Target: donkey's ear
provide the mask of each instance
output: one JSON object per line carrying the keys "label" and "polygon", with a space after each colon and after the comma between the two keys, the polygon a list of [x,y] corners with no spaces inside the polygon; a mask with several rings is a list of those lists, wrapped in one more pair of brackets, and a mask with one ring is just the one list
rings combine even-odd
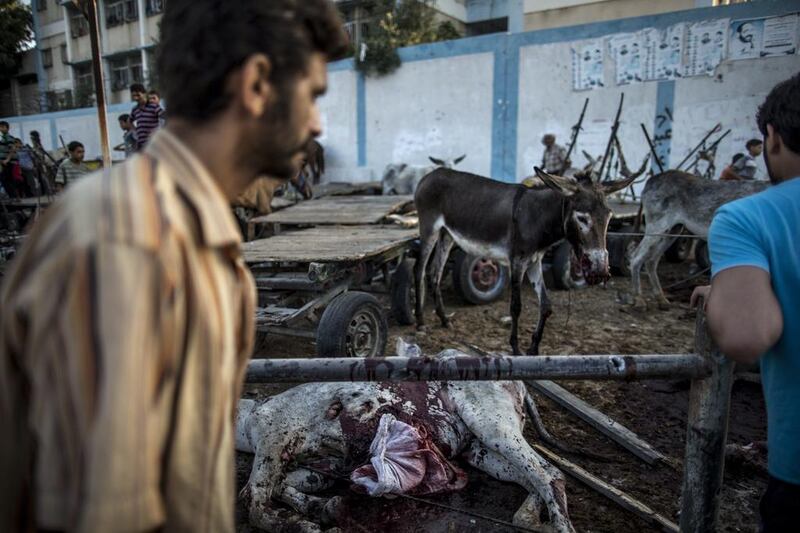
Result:
{"label": "donkey's ear", "polygon": [[466,155],[466,154],[461,155],[463,156],[458,157],[453,161],[453,165],[455,165],[459,163],[465,159]]}
{"label": "donkey's ear", "polygon": [[573,181],[568,178],[550,174],[537,167],[534,167],[537,177],[542,180],[542,182],[550,188],[559,192],[567,196],[569,196],[577,192],[579,186]]}
{"label": "donkey's ear", "polygon": [[445,162],[443,160],[439,159],[429,156],[429,160],[433,163],[438,166],[445,166]]}

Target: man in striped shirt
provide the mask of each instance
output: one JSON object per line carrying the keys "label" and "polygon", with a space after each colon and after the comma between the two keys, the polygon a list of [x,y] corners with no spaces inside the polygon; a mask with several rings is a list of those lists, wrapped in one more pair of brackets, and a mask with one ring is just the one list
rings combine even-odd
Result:
{"label": "man in striped shirt", "polygon": [[[225,533],[234,532],[234,415],[253,341],[255,289],[240,253],[240,236],[228,204],[260,174],[288,179],[299,170],[305,144],[321,131],[316,99],[327,88],[326,61],[346,52],[347,38],[334,5],[328,0],[204,0],[169,0],[162,17],[158,69],[171,112],[169,126],[157,133],[142,153],[72,184],[36,224],[2,279],[0,327],[0,531],[69,531],[84,532],[151,531]],[[253,504],[268,506],[268,495]]]}
{"label": "man in striped shirt", "polygon": [[143,148],[153,134],[159,127],[164,117],[164,112],[159,103],[150,103],[148,100],[148,93],[143,85],[137,83],[130,86],[131,99],[138,104],[131,111],[130,116],[135,128],[136,141],[140,149]]}

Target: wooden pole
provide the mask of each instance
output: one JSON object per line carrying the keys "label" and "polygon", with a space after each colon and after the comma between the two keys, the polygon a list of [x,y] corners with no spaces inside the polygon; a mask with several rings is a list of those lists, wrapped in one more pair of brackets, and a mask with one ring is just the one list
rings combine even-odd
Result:
{"label": "wooden pole", "polygon": [[723,480],[725,443],[727,436],[731,388],[733,381],[733,362],[721,354],[708,333],[705,314],[702,309],[705,302],[701,301],[697,315],[695,337],[695,351],[710,364],[711,375],[704,379],[693,379],[690,389],[687,438],[682,489],[682,504],[680,520],[680,531],[684,533],[696,533],[716,531],[720,494]]}
{"label": "wooden pole", "polygon": [[696,379],[710,374],[706,362],[696,354],[658,354],[654,355],[585,355],[563,356],[500,356],[439,358],[425,357],[414,358],[396,357],[352,358],[272,359],[262,359],[250,361],[245,380],[252,383],[290,383],[356,381],[476,381],[493,380],[550,379],[575,380],[579,379],[626,380],[668,378],[683,378]]}
{"label": "wooden pole", "polygon": [[104,78],[101,54],[97,4],[97,0],[85,0],[86,11],[84,13],[88,20],[93,72],[95,88],[98,123],[100,131],[100,143],[102,151],[103,166],[107,168],[111,166],[111,155],[108,134],[107,115],[104,84]]}

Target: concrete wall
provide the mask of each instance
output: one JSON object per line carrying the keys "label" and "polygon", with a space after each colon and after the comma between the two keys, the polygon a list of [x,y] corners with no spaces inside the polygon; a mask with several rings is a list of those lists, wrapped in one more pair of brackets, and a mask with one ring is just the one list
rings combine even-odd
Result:
{"label": "concrete wall", "polygon": [[328,92],[319,100],[323,130],[323,134],[319,140],[325,146],[326,174],[330,179],[338,181],[351,181],[355,178],[353,169],[357,167],[358,143],[357,138],[356,109],[356,89],[357,77],[355,72],[349,69],[329,72],[328,81]]}
{"label": "concrete wall", "polygon": [[452,159],[466,153],[468,157],[459,165],[460,169],[484,175],[491,173],[491,106],[487,105],[492,97],[493,54],[488,53],[436,59],[406,63],[396,74],[384,78],[366,79],[366,117],[367,160],[377,173],[389,163],[430,164],[428,156],[444,159]]}

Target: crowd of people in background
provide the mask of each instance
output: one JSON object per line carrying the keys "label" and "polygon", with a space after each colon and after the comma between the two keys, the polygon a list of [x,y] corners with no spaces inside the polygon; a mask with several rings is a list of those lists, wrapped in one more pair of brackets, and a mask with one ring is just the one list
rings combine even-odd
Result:
{"label": "crowd of people in background", "polygon": [[[59,157],[54,156],[42,146],[40,134],[35,130],[30,132],[30,144],[24,144],[22,140],[14,137],[9,133],[10,125],[5,121],[0,121],[0,193],[14,199],[53,195],[92,170],[84,161],[85,155],[85,146],[80,141],[74,140],[67,144],[63,154]],[[129,114],[119,115],[119,125],[123,132],[123,142],[114,147],[114,151],[123,151],[126,158],[143,149],[158,128],[165,126],[165,114],[161,104],[159,91],[153,89],[147,90],[144,85],[136,83],[130,87],[131,98],[136,104]]]}

